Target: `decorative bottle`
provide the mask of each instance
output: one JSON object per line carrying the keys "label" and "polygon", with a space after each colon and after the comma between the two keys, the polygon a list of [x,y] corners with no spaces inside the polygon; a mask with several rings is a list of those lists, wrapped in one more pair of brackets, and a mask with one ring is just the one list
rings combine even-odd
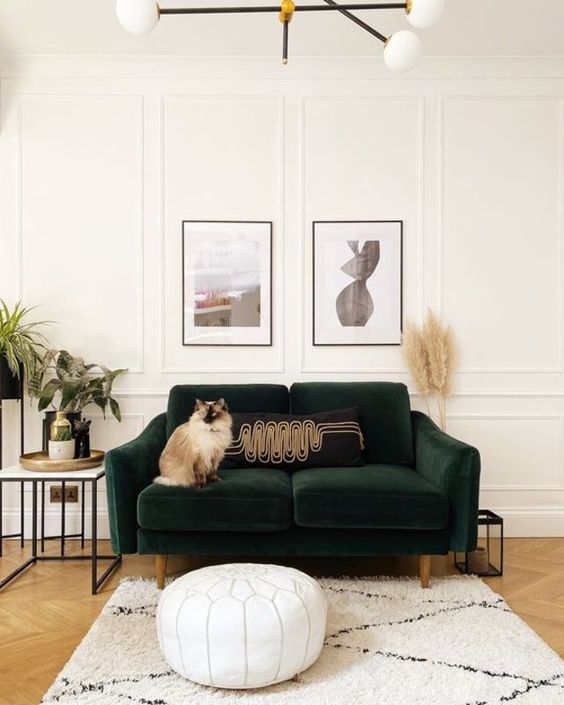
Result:
{"label": "decorative bottle", "polygon": [[50,438],[53,441],[66,441],[72,439],[72,427],[70,422],[64,412],[58,411],[56,414],[56,418],[51,425]]}

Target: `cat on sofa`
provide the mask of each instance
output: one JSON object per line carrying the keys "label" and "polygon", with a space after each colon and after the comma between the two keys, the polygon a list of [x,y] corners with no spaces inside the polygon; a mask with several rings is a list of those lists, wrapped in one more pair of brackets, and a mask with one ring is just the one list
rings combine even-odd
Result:
{"label": "cat on sofa", "polygon": [[232,419],[226,401],[222,398],[216,401],[204,401],[197,399],[194,410],[188,421],[175,429],[167,443],[159,459],[160,475],[154,478],[154,483],[172,486],[203,487],[209,482],[219,481],[217,470],[232,439]]}

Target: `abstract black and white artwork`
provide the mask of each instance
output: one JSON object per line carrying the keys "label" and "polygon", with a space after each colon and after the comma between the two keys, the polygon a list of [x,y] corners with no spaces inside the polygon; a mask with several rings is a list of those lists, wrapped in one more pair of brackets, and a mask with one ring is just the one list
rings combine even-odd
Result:
{"label": "abstract black and white artwork", "polygon": [[402,221],[319,221],[313,223],[313,345],[397,345],[401,344],[402,322]]}
{"label": "abstract black and white artwork", "polygon": [[214,221],[183,221],[183,345],[271,345],[271,276],[272,222]]}

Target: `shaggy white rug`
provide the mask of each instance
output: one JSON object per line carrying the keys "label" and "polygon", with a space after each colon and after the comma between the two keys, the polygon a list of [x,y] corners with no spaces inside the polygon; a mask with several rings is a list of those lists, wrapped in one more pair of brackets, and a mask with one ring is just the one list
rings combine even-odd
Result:
{"label": "shaggy white rug", "polygon": [[430,590],[421,590],[418,579],[378,580],[320,579],[329,603],[327,638],[319,660],[296,680],[253,691],[222,690],[195,685],[171,671],[161,656],[155,630],[155,611],[159,595],[154,581],[136,579],[123,581],[42,701],[46,705],[260,705],[499,705],[510,702],[519,705],[564,705],[564,662],[493,592],[476,577],[434,579]]}

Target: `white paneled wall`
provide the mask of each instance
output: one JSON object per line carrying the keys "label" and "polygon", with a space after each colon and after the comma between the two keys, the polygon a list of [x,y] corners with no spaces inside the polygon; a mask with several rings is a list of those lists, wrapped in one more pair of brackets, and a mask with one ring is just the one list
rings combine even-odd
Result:
{"label": "white paneled wall", "polygon": [[[108,448],[134,437],[154,415],[165,408],[168,389],[175,383],[379,379],[409,381],[398,347],[312,347],[311,342],[311,241],[313,220],[400,219],[404,221],[404,317],[419,320],[430,305],[454,327],[461,349],[456,394],[450,402],[450,432],[480,447],[483,463],[481,505],[504,513],[510,535],[564,535],[564,424],[563,131],[564,63],[547,60],[438,60],[425,64],[418,75],[396,80],[371,61],[297,60],[284,70],[269,60],[94,59],[46,58],[15,59],[3,73],[0,133],[0,296],[41,305],[40,316],[60,321],[50,332],[52,343],[111,366],[130,367],[118,390],[125,419],[121,425],[92,413],[94,445]],[[181,345],[181,221],[185,219],[272,220],[274,224],[273,347],[206,349]],[[7,460],[17,459],[17,405],[8,403],[4,438]],[[26,406],[28,450],[40,444],[40,415]],[[9,525],[16,520],[16,495],[9,492]]]}
{"label": "white paneled wall", "polygon": [[40,302],[48,317],[65,323],[56,335],[62,346],[69,334],[80,341],[81,348],[96,360],[104,360],[108,366],[127,367],[133,372],[143,372],[143,266],[142,157],[143,117],[141,96],[95,95],[28,95],[22,98],[19,106],[21,227],[20,291],[25,301]]}
{"label": "white paneled wall", "polygon": [[562,289],[562,227],[561,214],[562,200],[561,99],[557,97],[496,96],[446,97],[442,102],[442,238],[443,251],[442,306],[445,317],[456,321],[462,350],[461,372],[512,373],[524,374],[550,372],[563,373],[563,355],[564,293]]}

